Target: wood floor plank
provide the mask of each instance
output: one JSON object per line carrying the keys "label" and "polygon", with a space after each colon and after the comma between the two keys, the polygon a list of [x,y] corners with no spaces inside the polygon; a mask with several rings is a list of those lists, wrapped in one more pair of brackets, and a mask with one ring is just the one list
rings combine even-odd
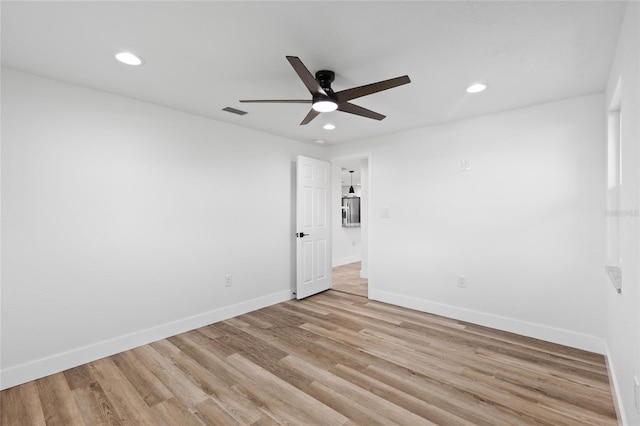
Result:
{"label": "wood floor plank", "polygon": [[221,408],[213,399],[208,399],[196,405],[197,412],[202,420],[204,424],[213,424],[238,425],[253,424],[258,421],[260,417],[251,422],[241,419],[236,418],[226,410]]}
{"label": "wood floor plank", "polygon": [[436,424],[449,425],[453,424],[471,426],[475,424],[466,420],[448,411],[399,390],[373,378],[365,374],[342,365],[338,364],[331,371],[341,378],[353,383],[358,383],[362,387],[381,398],[420,416]]}
{"label": "wood floor plank", "polygon": [[307,314],[312,315],[311,313],[316,314],[316,318],[321,318],[325,317],[331,313],[330,310],[319,307],[312,303],[308,303],[308,300],[302,299],[304,300],[294,300],[288,301],[278,305],[279,306],[285,306],[289,308],[295,309],[299,309],[304,310]]}
{"label": "wood floor plank", "polygon": [[87,365],[83,365],[64,371],[63,373],[70,389],[73,390],[83,388],[89,388],[93,382],[93,379]]}
{"label": "wood floor plank", "polygon": [[63,374],[59,373],[39,379],[36,382],[45,419],[48,426],[84,425],[83,417],[74,399],[68,384]]}
{"label": "wood floor plank", "polygon": [[583,362],[588,362],[599,366],[606,371],[606,366],[602,363],[603,359],[602,355],[589,352],[553,343],[530,338],[499,330],[491,329],[473,324],[466,324],[465,331],[470,334],[474,334],[511,344],[524,347],[529,349],[540,350],[552,355]]}
{"label": "wood floor plank", "polygon": [[205,392],[192,382],[176,364],[172,356],[175,350],[177,356],[180,352],[168,340],[163,340],[133,350],[136,355],[162,382],[171,392],[176,398],[180,399],[185,406],[193,406],[205,400],[208,396]]}
{"label": "wood floor plank", "polygon": [[[559,399],[571,399],[574,403],[578,398],[583,403],[591,407],[592,411],[598,412],[602,411],[607,415],[611,415],[612,402],[608,399],[610,395],[607,383],[607,388],[598,388],[599,383],[576,382],[579,376],[573,371],[568,371],[553,363],[540,361],[533,363],[524,362],[518,357],[508,357],[500,353],[496,353],[494,359],[487,350],[476,350],[448,341],[446,345],[438,344],[431,344],[423,347],[418,351],[434,355],[441,354],[459,362],[464,359],[478,371],[486,374],[497,375],[507,378],[513,383],[517,383],[521,386],[530,388],[530,383],[537,383],[536,390]],[[384,340],[390,340],[400,346],[408,345],[407,349],[420,346],[415,337],[396,328],[386,328],[370,325],[371,329],[381,330],[375,333],[365,328],[361,333],[377,336]],[[580,390],[586,385],[591,387],[590,397],[581,399]],[[536,381],[541,375],[545,377],[551,375],[554,381]],[[515,372],[511,372],[508,366],[515,366]],[[384,333],[394,333],[394,337]]]}
{"label": "wood floor plank", "polygon": [[528,365],[535,365],[539,363],[550,363],[569,370],[578,370],[582,377],[588,375],[603,383],[608,385],[608,378],[604,358],[600,357],[600,366],[571,357],[567,358],[555,353],[549,353],[532,343],[534,339],[520,340],[527,343],[523,345],[508,343],[499,338],[494,338],[489,334],[481,335],[477,333],[469,333],[464,330],[452,330],[433,325],[431,321],[422,324],[408,323],[403,323],[401,328],[413,331],[432,342],[430,346],[441,348],[447,348],[458,344],[461,351],[465,346],[475,351],[487,350],[527,361]]}
{"label": "wood floor plank", "polygon": [[390,422],[402,425],[432,425],[433,423],[413,413],[378,396],[355,384],[336,375],[318,368],[307,362],[294,356],[289,356],[282,362],[296,370],[309,372],[316,378],[316,382],[321,383],[352,400],[369,407],[380,407],[378,413]]}
{"label": "wood floor plank", "polygon": [[113,405],[102,388],[100,384],[93,375],[90,363],[70,369],[64,372],[65,377],[73,395],[75,401],[82,414],[85,424],[101,426],[104,425],[123,425]]}
{"label": "wood floor plank", "polygon": [[220,331],[225,333],[215,340],[222,343],[234,351],[256,360],[269,359],[280,359],[287,355],[287,353],[276,348],[264,340],[254,338],[250,335],[240,329],[235,328],[229,324],[223,322],[218,324]]}
{"label": "wood floor plank", "polygon": [[544,424],[535,419],[509,409],[502,409],[489,402],[479,398],[472,393],[405,368],[399,366],[395,368],[371,366],[366,369],[368,376],[399,390],[437,406],[446,408],[451,414],[471,422],[476,425],[495,426],[527,425]]}
{"label": "wood floor plank", "polygon": [[[331,320],[330,313],[326,315],[318,314],[315,311],[307,309],[309,305],[303,305],[302,303],[296,304],[285,302],[280,307],[281,310],[287,311],[294,312],[303,318],[305,318],[306,322],[310,322],[328,329],[333,330],[337,329],[339,327]],[[360,329],[361,325],[357,325],[357,329]]]}
{"label": "wood floor plank", "polygon": [[36,382],[34,381],[2,391],[0,395],[0,424],[5,425],[25,425],[44,426],[46,423],[39,396]]}
{"label": "wood floor plank", "polygon": [[504,365],[511,365],[517,368],[525,370],[535,374],[550,374],[580,386],[588,386],[595,389],[598,388],[604,392],[608,391],[608,381],[606,376],[587,370],[581,369],[580,365],[568,366],[563,363],[541,362],[543,361],[532,362],[526,361],[521,358],[512,357],[502,353],[485,349],[478,349],[477,353],[485,360],[490,359],[496,363]]}
{"label": "wood floor plank", "polygon": [[173,393],[167,389],[167,387],[131,352],[126,352],[110,357],[116,365],[134,387],[143,399],[149,406],[153,406],[174,397]]}
{"label": "wood floor plank", "polygon": [[228,358],[228,362],[239,370],[246,372],[251,382],[260,390],[262,395],[267,394],[270,408],[276,414],[275,418],[281,418],[294,424],[312,424],[322,418],[327,424],[336,425],[346,424],[348,420],[346,417],[302,392],[295,392],[292,385],[239,355],[234,355]]}
{"label": "wood floor plank", "polygon": [[[592,410],[605,412],[611,414],[611,395],[607,384],[597,381],[593,381],[582,377],[574,372],[559,369],[552,365],[542,363],[533,365],[529,363],[516,362],[512,359],[507,359],[503,356],[495,356],[486,351],[479,352],[478,354],[484,365],[491,365],[495,371],[494,375],[511,382],[522,386],[535,385],[537,390],[558,399],[570,400],[579,405],[589,406]],[[582,394],[581,391],[588,390],[590,392]]]}
{"label": "wood floor plank", "polygon": [[156,418],[161,419],[163,424],[171,425],[190,426],[203,426],[204,424],[196,414],[197,413],[191,411],[175,398],[171,398],[155,405],[150,409],[155,413]]}
{"label": "wood floor plank", "polygon": [[385,312],[393,315],[400,319],[405,323],[423,324],[427,323],[436,325],[450,329],[464,330],[466,325],[457,320],[449,318],[407,309],[401,307],[379,302],[372,302],[365,305],[368,309],[379,312]]}
{"label": "wood floor plank", "polygon": [[328,291],[301,301],[288,301],[143,346],[0,392],[1,425],[12,426],[56,424],[75,425],[266,425],[295,424],[368,425],[417,424],[506,426],[511,425],[617,425],[617,421],[604,358],[600,355],[374,301],[344,292]]}
{"label": "wood floor plank", "polygon": [[244,385],[240,374],[222,358],[201,347],[186,336],[176,336],[170,341],[181,350],[182,355],[174,354],[173,359],[177,366],[185,372],[197,386],[210,396],[203,402],[195,405],[196,410],[201,413],[204,418],[208,418],[214,413],[219,411],[224,413],[223,418],[233,419],[229,423],[251,424],[264,418],[264,413],[258,406],[244,396],[250,392],[243,388]]}
{"label": "wood floor plank", "polygon": [[375,425],[384,426],[396,424],[380,414],[357,401],[352,399],[348,396],[344,395],[337,390],[320,382],[312,382],[307,392],[327,405],[332,407],[343,414],[350,419],[349,425]]}
{"label": "wood floor plank", "polygon": [[[609,416],[601,414],[594,410],[588,405],[583,408],[578,408],[572,403],[561,399],[550,397],[536,390],[514,384],[494,376],[489,376],[470,370],[463,372],[463,377],[468,378],[477,383],[482,383],[492,388],[496,391],[511,396],[513,404],[522,404],[523,406],[518,410],[533,417],[547,420],[555,424],[563,424],[569,422],[569,419],[584,425],[615,425],[616,423],[611,421]],[[528,402],[535,399],[537,405],[533,406]]]}
{"label": "wood floor plank", "polygon": [[117,418],[120,423],[127,425],[154,425],[156,422],[146,403],[131,384],[121,372],[110,358],[106,358],[94,362],[90,364],[91,374],[101,386],[107,399],[112,405]]}
{"label": "wood floor plank", "polygon": [[258,313],[261,311],[254,311],[244,315],[244,320],[253,327],[258,328],[268,328],[273,326],[273,324],[260,318],[261,315]]}
{"label": "wood floor plank", "polygon": [[[382,321],[397,325],[401,324],[402,320],[390,314],[376,312],[366,308],[357,306],[344,302],[332,300],[319,300],[319,303],[326,306],[331,306],[335,312],[334,316],[340,316],[340,314],[356,314],[373,319]],[[353,315],[345,315],[349,316],[353,317]]]}
{"label": "wood floor plank", "polygon": [[79,388],[72,391],[74,398],[81,412],[86,425],[97,426],[113,426],[123,424],[117,415],[112,405],[100,387],[97,383],[95,385],[85,388]]}

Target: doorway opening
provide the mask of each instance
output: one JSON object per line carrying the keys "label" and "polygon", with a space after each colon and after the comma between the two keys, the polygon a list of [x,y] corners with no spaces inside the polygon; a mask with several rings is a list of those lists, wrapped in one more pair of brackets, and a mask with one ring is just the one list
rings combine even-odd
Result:
{"label": "doorway opening", "polygon": [[332,227],[332,289],[338,291],[364,297],[368,297],[369,282],[368,277],[369,260],[368,234],[369,178],[369,154],[361,154],[332,160]]}

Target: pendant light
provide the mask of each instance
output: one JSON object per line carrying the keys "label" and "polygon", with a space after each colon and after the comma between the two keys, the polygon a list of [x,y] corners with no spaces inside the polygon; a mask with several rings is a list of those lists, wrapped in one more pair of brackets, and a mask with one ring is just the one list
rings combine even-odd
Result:
{"label": "pendant light", "polygon": [[353,185],[353,175],[354,171],[352,170],[348,172],[351,174],[351,185],[349,190],[349,194],[355,194],[355,191]]}

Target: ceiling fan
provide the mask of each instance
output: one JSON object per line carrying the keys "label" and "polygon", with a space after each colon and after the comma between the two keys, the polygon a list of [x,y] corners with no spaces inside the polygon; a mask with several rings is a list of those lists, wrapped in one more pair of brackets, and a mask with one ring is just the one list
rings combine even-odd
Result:
{"label": "ceiling fan", "polygon": [[336,92],[332,90],[331,85],[335,77],[335,72],[327,70],[321,70],[315,73],[315,78],[298,57],[287,55],[287,59],[311,94],[313,99],[299,100],[239,100],[243,103],[307,103],[313,105],[311,110],[299,125],[306,125],[321,113],[337,110],[377,120],[385,119],[384,115],[348,102],[354,99],[410,83],[410,79],[407,75]]}

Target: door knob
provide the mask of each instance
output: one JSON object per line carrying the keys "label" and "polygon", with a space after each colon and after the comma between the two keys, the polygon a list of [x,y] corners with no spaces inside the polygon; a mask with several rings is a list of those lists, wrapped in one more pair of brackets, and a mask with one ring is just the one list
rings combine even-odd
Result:
{"label": "door knob", "polygon": [[306,234],[303,232],[299,232],[301,233],[296,233],[296,236],[300,238],[307,236],[311,235],[310,234]]}

